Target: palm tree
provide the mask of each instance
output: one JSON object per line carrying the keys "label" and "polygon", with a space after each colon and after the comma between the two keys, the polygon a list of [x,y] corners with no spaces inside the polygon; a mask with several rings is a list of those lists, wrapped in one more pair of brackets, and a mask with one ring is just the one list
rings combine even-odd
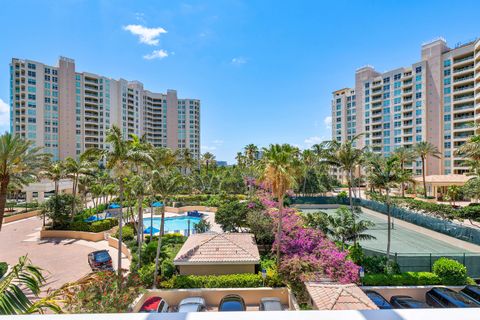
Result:
{"label": "palm tree", "polygon": [[459,155],[469,158],[472,160],[476,161],[480,161],[480,135],[475,135],[477,136],[471,136],[468,140],[467,142],[462,145],[456,150],[456,154]]}
{"label": "palm tree", "polygon": [[[80,177],[93,174],[93,164],[88,153],[81,154],[78,160],[68,157],[64,160],[64,165],[66,176],[72,180],[72,194],[74,198],[76,198],[80,181]],[[73,220],[76,214],[76,201],[72,201],[72,215],[71,219]]]}
{"label": "palm tree", "polygon": [[[43,314],[47,309],[56,313],[60,313],[61,309],[56,298],[56,292],[45,297],[39,298],[41,287],[46,281],[42,273],[42,269],[32,264],[27,256],[21,256],[17,264],[13,266],[11,271],[4,276],[0,281],[0,315],[13,315],[39,313]],[[29,295],[33,295],[36,300],[34,303]]]}
{"label": "palm tree", "polygon": [[[415,154],[411,148],[407,148],[402,146],[403,147],[396,148],[394,152],[394,154],[398,159],[400,163],[400,168],[402,172],[405,171],[405,164],[411,162],[415,159]],[[405,198],[405,182],[407,181],[401,181],[401,196]],[[408,175],[404,175],[404,177],[408,177]]]}
{"label": "palm tree", "polygon": [[264,154],[262,158],[263,168],[263,175],[261,179],[268,185],[271,190],[273,195],[277,198],[278,204],[278,216],[276,254],[278,267],[280,264],[280,249],[282,229],[283,209],[284,196],[289,189],[293,188],[299,175],[300,162],[299,161],[299,149],[288,144],[278,145],[280,144],[275,144],[263,149]]}
{"label": "palm tree", "polygon": [[215,157],[212,153],[208,152],[207,152],[202,155],[202,161],[205,165],[206,167],[206,171],[208,175],[209,167],[209,166],[215,164]]}
{"label": "palm tree", "polygon": [[369,178],[373,185],[385,190],[385,201],[387,208],[387,221],[388,225],[387,234],[387,258],[390,259],[391,235],[391,201],[390,192],[392,187],[396,186],[399,181],[399,177],[401,173],[399,160],[395,155],[387,158],[380,157],[378,158],[372,158],[373,162],[370,163],[369,170]]}
{"label": "palm tree", "polygon": [[305,197],[306,193],[306,187],[308,175],[315,167],[318,161],[318,159],[314,151],[312,150],[307,149],[302,151],[301,158],[302,167],[303,179],[303,194]]}
{"label": "palm tree", "polygon": [[54,182],[54,194],[58,196],[59,188],[59,181],[65,177],[65,169],[63,164],[60,160],[55,162],[51,163],[49,167],[46,171],[42,172],[42,176]]}
{"label": "palm tree", "polygon": [[253,164],[257,158],[258,152],[259,151],[257,146],[254,144],[250,144],[246,146],[245,145],[244,151],[246,159],[248,163],[248,165],[253,165]]}
{"label": "palm tree", "polygon": [[18,186],[22,186],[36,180],[41,171],[48,162],[50,155],[40,153],[41,148],[33,146],[33,142],[22,139],[20,136],[9,133],[4,133],[0,138],[0,231],[2,226],[9,184],[14,183]]}
{"label": "palm tree", "polygon": [[155,290],[158,277],[159,263],[160,254],[162,243],[162,237],[164,233],[165,211],[165,207],[169,196],[175,193],[179,190],[181,184],[180,182],[182,178],[178,172],[160,167],[152,172],[153,179],[152,183],[152,187],[154,192],[159,195],[162,200],[160,233],[159,232],[157,247],[155,262],[155,269],[153,287]]}
{"label": "palm tree", "polygon": [[421,141],[414,145],[413,150],[416,156],[421,158],[422,164],[422,175],[424,191],[424,197],[427,198],[426,177],[425,179],[426,173],[425,163],[429,155],[430,156],[440,159],[440,153],[438,150],[438,148],[429,142],[425,141]]}
{"label": "palm tree", "polygon": [[337,167],[347,174],[347,179],[349,195],[350,209],[354,213],[354,209],[352,196],[353,180],[353,175],[354,171],[361,163],[363,159],[363,150],[356,147],[356,144],[362,134],[360,134],[355,136],[350,140],[340,143],[335,140],[325,142],[319,149],[323,149],[326,151],[322,152],[323,161],[328,163]]}

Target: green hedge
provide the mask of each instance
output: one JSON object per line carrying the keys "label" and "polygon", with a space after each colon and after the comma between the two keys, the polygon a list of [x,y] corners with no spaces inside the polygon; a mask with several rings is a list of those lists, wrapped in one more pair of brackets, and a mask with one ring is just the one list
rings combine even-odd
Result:
{"label": "green hedge", "polygon": [[[122,241],[129,241],[134,239],[134,233],[135,235],[134,228],[130,225],[126,225],[122,227]],[[119,234],[119,230],[116,231],[115,236],[118,240]]]}
{"label": "green hedge", "polygon": [[232,274],[230,275],[222,275],[214,276],[216,275],[207,276],[185,275],[177,275],[166,281],[160,282],[160,287],[168,289],[179,289],[202,288],[238,288],[263,287],[263,280],[260,274]]}
{"label": "green hedge", "polygon": [[118,221],[115,219],[109,218],[107,219],[106,219],[90,223],[83,221],[75,221],[70,224],[70,230],[79,231],[94,232],[96,233],[108,230],[112,228],[118,224]]}
{"label": "green hedge", "polygon": [[464,265],[457,261],[443,257],[437,260],[433,265],[432,271],[437,275],[443,279],[443,285],[461,285],[467,283],[467,269]]}
{"label": "green hedge", "polygon": [[442,285],[442,279],[434,273],[428,272],[406,272],[399,274],[367,274],[363,279],[362,284],[368,286],[398,286],[407,285],[411,286],[432,285]]}
{"label": "green hedge", "polygon": [[8,264],[5,262],[0,262],[0,278],[7,272],[8,268]]}

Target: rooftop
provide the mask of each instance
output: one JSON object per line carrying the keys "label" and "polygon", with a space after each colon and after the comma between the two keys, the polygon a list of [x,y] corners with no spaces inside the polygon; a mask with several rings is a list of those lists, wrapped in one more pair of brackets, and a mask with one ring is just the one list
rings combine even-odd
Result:
{"label": "rooftop", "polygon": [[[458,174],[450,174],[448,175],[429,175],[425,177],[425,182],[428,183],[443,183],[448,184],[455,183],[464,184],[474,176],[469,176]],[[421,176],[418,176],[413,179],[417,182],[422,183],[423,181]]]}
{"label": "rooftop", "polygon": [[377,307],[359,287],[355,284],[320,283],[318,282],[307,282],[305,284],[312,301],[314,307],[319,310],[373,310],[378,309]]}
{"label": "rooftop", "polygon": [[174,265],[197,264],[257,264],[260,260],[258,249],[255,242],[253,234],[245,233],[221,233],[206,233],[194,234],[189,237],[176,256],[174,260]]}

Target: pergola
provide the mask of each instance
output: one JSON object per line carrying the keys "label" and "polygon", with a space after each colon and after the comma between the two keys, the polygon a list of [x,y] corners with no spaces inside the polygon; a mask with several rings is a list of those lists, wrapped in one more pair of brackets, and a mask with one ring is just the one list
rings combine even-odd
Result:
{"label": "pergola", "polygon": [[[425,177],[425,179],[427,190],[427,195],[437,198],[442,195],[446,194],[448,186],[462,186],[473,177],[459,174],[450,174],[448,175],[430,175]],[[418,186],[418,185],[423,186],[423,181],[422,176],[418,176],[414,178],[415,185]]]}

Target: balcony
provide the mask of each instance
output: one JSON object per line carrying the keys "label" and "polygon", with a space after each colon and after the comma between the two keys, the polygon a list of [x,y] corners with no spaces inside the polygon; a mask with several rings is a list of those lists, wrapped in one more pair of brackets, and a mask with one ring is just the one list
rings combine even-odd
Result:
{"label": "balcony", "polygon": [[469,76],[454,78],[454,83],[456,83],[472,79],[475,77],[473,75],[469,75]]}
{"label": "balcony", "polygon": [[471,89],[473,90],[474,86],[473,84],[471,85],[469,85],[455,88],[454,91],[455,92],[463,91]]}
{"label": "balcony", "polygon": [[474,95],[472,93],[471,95],[455,96],[454,95],[453,101],[461,101],[474,99]]}
{"label": "balcony", "polygon": [[453,70],[453,73],[456,74],[465,72],[471,70],[473,70],[474,67],[473,64],[465,67],[464,67],[456,69]]}
{"label": "balcony", "polygon": [[459,59],[454,59],[453,63],[454,65],[461,64],[463,62],[469,61],[473,59],[474,58],[474,54],[473,53],[465,57],[463,57]]}

